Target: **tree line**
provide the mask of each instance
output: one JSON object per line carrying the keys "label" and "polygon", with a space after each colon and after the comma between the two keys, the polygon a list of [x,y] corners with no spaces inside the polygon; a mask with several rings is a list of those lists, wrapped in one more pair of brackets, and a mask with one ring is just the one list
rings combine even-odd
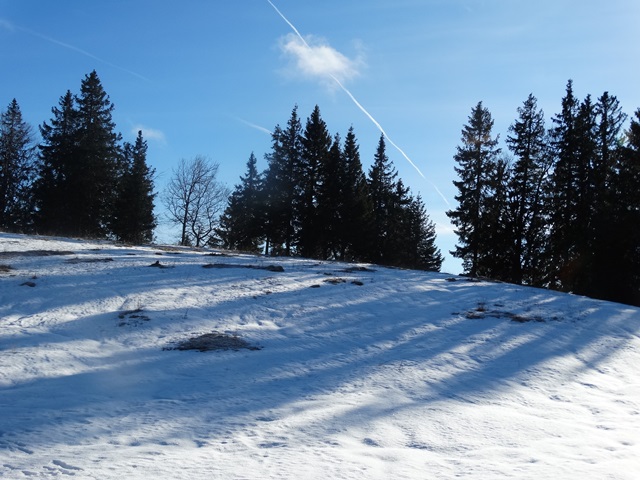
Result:
{"label": "tree line", "polygon": [[216,231],[224,247],[255,252],[260,250],[269,255],[299,255],[309,258],[357,261],[439,271],[443,258],[435,243],[435,225],[428,217],[424,203],[419,195],[415,197],[398,177],[396,169],[387,155],[384,137],[380,137],[368,176],[364,173],[354,129],[350,128],[343,142],[339,134],[331,135],[317,105],[303,126],[295,106],[285,127],[276,126],[272,135],[272,150],[265,155],[268,164],[265,172],[258,172],[256,155],[251,154],[247,163],[246,172],[231,194]]}
{"label": "tree line", "polygon": [[560,113],[553,116],[550,128],[546,128],[544,114],[531,94],[518,110],[518,117],[510,127],[506,142],[508,154],[498,147],[499,137],[493,135],[493,120],[488,109],[480,102],[472,109],[455,155],[457,179],[457,207],[447,213],[456,228],[458,243],[451,253],[462,260],[465,273],[510,282],[568,291],[593,297],[640,305],[640,155],[640,108],[636,111],[626,132],[622,129],[627,118],[616,97],[605,92],[595,102],[589,94],[581,101],[574,95],[573,82],[568,81]]}
{"label": "tree line", "polygon": [[114,107],[104,89],[97,74],[94,70],[82,80],[79,95],[68,91],[60,98],[58,106],[52,108],[53,118],[39,126],[41,142],[36,145],[32,128],[23,120],[20,108],[15,98],[1,115],[0,134],[0,228],[8,231],[99,238],[109,237],[125,242],[142,243],[151,241],[157,223],[154,213],[154,170],[148,167],[146,157],[147,145],[140,131],[134,143],[122,142],[122,135],[116,132],[112,116]]}

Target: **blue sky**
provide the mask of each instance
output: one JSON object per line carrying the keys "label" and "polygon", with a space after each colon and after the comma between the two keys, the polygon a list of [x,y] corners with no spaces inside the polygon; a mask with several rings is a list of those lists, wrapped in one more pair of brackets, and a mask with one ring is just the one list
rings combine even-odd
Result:
{"label": "blue sky", "polygon": [[[599,96],[606,90],[617,96],[628,115],[640,107],[640,3],[635,0],[384,0],[350,1],[272,0],[289,24],[267,0],[204,1],[120,0],[89,2],[82,0],[0,0],[0,109],[16,97],[26,121],[35,127],[51,118],[51,109],[68,89],[76,93],[84,76],[95,68],[115,107],[114,120],[127,141],[141,128],[149,144],[148,161],[158,171],[157,187],[161,191],[178,160],[203,154],[220,164],[220,179],[231,187],[237,182],[252,151],[264,169],[273,126],[286,123],[295,103],[304,120],[318,103],[331,132],[344,135],[352,124],[359,141],[363,163],[368,171],[382,127],[389,137],[424,174],[424,179],[398,149],[388,144],[388,153],[406,184],[422,195],[439,234],[438,244],[447,258],[443,270],[458,273],[460,264],[448,254],[456,240],[444,212],[455,205],[453,156],[471,109],[480,99],[491,112],[502,140],[529,92],[535,94],[548,122],[559,111],[567,80],[572,78],[577,96]],[[165,239],[173,239],[165,226],[158,230]]]}

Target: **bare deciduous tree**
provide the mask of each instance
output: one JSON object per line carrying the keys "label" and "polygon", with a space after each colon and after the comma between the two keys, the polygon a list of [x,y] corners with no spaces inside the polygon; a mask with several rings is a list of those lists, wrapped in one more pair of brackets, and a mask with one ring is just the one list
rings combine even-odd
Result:
{"label": "bare deciduous tree", "polygon": [[199,155],[190,160],[182,159],[177,167],[173,171],[172,177],[166,188],[163,200],[167,209],[167,216],[172,223],[181,226],[181,245],[193,245],[198,247],[207,243],[218,224],[220,215],[225,206],[230,193],[229,189],[216,179],[219,167],[219,163],[211,162],[203,156]]}

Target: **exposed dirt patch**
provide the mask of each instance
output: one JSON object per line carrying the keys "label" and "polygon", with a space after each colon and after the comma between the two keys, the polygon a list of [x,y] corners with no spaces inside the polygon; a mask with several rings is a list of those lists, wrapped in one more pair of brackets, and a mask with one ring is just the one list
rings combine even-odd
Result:
{"label": "exposed dirt patch", "polygon": [[204,264],[202,268],[213,269],[240,268],[264,270],[272,272],[284,272],[284,268],[279,265],[268,265],[264,266],[254,265],[242,265],[236,264],[216,263]]}
{"label": "exposed dirt patch", "polygon": [[106,257],[102,258],[74,258],[66,260],[65,263],[73,264],[90,263],[106,263],[114,261],[114,259],[109,257]]}
{"label": "exposed dirt patch", "polygon": [[0,264],[0,273],[9,273],[14,269],[12,266],[3,264]]}
{"label": "exposed dirt patch", "polygon": [[362,266],[356,266],[352,267],[349,267],[341,271],[348,273],[363,272],[374,272],[377,270],[368,267]]}
{"label": "exposed dirt patch", "polygon": [[150,321],[150,317],[145,314],[144,313],[142,308],[138,308],[134,310],[123,311],[117,316],[121,320],[117,326],[139,326],[145,322]]}
{"label": "exposed dirt patch", "polygon": [[29,250],[27,251],[12,251],[0,252],[0,258],[6,258],[24,256],[28,257],[47,256],[57,256],[72,255],[75,253],[70,251],[56,250]]}
{"label": "exposed dirt patch", "polygon": [[253,345],[236,335],[230,335],[217,332],[213,332],[193,337],[180,342],[174,347],[165,348],[165,350],[197,350],[201,352],[221,350],[232,350],[237,351],[241,349],[245,349],[254,351],[263,349],[261,347]]}

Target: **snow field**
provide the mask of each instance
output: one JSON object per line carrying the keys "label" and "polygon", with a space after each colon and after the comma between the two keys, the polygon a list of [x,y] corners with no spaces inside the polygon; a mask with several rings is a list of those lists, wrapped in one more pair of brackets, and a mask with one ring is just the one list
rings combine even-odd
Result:
{"label": "snow field", "polygon": [[[640,468],[640,309],[553,292],[423,272],[285,258],[269,258],[154,247],[125,247],[103,243],[1,234],[0,262],[13,268],[0,276],[0,478],[187,479],[320,478],[324,479],[525,478],[635,479]],[[213,331],[239,336],[261,350],[199,352],[168,350],[180,340]],[[261,269],[269,265],[282,265],[284,273]],[[202,268],[207,264],[225,264],[227,268]]]}

